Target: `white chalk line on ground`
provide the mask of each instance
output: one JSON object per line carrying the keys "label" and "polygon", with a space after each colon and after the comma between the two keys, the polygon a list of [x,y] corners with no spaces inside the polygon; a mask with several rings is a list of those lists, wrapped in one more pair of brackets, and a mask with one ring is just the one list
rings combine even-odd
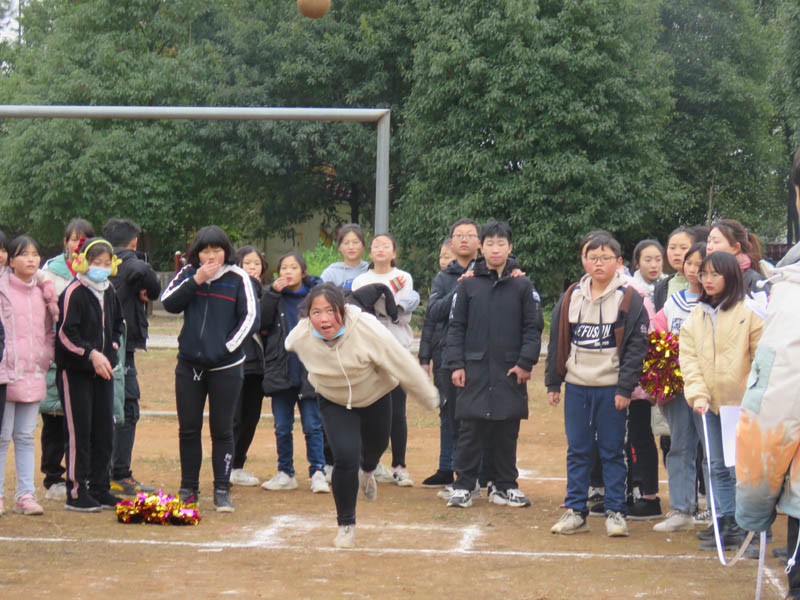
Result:
{"label": "white chalk line on ground", "polygon": [[769,582],[779,593],[781,597],[785,597],[788,593],[788,589],[784,586],[782,582],[782,578],[777,575],[770,567],[764,566],[764,572]]}

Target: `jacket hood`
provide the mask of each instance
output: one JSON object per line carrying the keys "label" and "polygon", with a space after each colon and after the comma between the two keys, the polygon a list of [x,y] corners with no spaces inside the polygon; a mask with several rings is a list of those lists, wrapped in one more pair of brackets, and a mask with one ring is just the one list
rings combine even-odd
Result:
{"label": "jacket hood", "polygon": [[48,260],[42,268],[49,270],[58,275],[66,279],[72,279],[73,275],[66,263],[66,259],[63,253]]}
{"label": "jacket hood", "polygon": [[[605,290],[593,301],[602,302],[615,292],[619,288],[628,283],[624,275],[617,270]],[[591,275],[585,274],[580,281],[578,292],[590,301],[593,300],[591,290]]]}
{"label": "jacket hood", "polygon": [[792,247],[782,259],[778,262],[777,267],[785,267],[800,262],[800,243],[797,243]]}

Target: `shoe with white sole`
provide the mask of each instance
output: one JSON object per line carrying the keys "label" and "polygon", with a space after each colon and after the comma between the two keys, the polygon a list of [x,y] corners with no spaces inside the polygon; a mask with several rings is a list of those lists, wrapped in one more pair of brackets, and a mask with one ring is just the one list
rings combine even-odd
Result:
{"label": "shoe with white sole", "polygon": [[230,479],[230,483],[233,485],[248,487],[258,486],[259,480],[250,472],[242,468],[241,468],[231,470]]}
{"label": "shoe with white sole", "polygon": [[374,471],[375,480],[379,483],[394,483],[395,481],[393,473],[381,463],[378,464]]}
{"label": "shoe with white sole", "polygon": [[367,472],[359,468],[359,489],[366,499],[373,502],[377,497],[377,484],[375,475],[375,471],[371,472]]}
{"label": "shoe with white sole", "polygon": [[47,500],[62,501],[66,500],[67,493],[66,482],[60,482],[51,485],[46,491],[44,497]]}
{"label": "shoe with white sole", "polygon": [[622,513],[609,510],[606,514],[606,532],[609,537],[627,537],[629,534],[625,517]]}
{"label": "shoe with white sole", "polygon": [[702,511],[698,510],[693,517],[693,524],[696,526],[702,526],[707,527],[711,525],[712,521],[712,516],[710,510],[707,509]]}
{"label": "shoe with white sole", "polygon": [[670,532],[695,529],[692,516],[688,514],[673,510],[668,513],[666,519],[654,525],[653,530],[660,532]]}
{"label": "shoe with white sole", "polygon": [[297,488],[298,484],[296,478],[280,470],[275,476],[263,483],[261,487],[264,489],[273,491],[292,490]]}
{"label": "shoe with white sole", "polygon": [[447,503],[447,507],[453,507],[466,508],[472,506],[472,496],[470,491],[461,489],[454,489]]}
{"label": "shoe with white sole", "polygon": [[562,515],[560,519],[551,527],[551,534],[570,535],[589,531],[589,526],[586,517],[580,513],[572,509],[567,509]]}
{"label": "shoe with white sole", "polygon": [[338,532],[333,541],[334,547],[341,548],[355,548],[355,524],[350,525],[342,525],[338,527]]}
{"label": "shoe with white sole", "polygon": [[34,495],[32,494],[25,494],[16,501],[13,511],[18,514],[27,515],[42,515],[44,511],[41,505],[38,504]]}
{"label": "shoe with white sole", "polygon": [[492,486],[488,499],[490,503],[491,503],[513,507],[527,507],[531,505],[531,501],[517,488],[502,491]]}
{"label": "shoe with white sole", "polygon": [[393,479],[395,484],[400,487],[413,487],[414,483],[408,474],[408,473],[403,467],[399,466],[395,468],[393,474]]}
{"label": "shoe with white sole", "polygon": [[330,489],[329,485],[325,478],[324,471],[318,470],[312,475],[310,483],[311,493],[329,493]]}

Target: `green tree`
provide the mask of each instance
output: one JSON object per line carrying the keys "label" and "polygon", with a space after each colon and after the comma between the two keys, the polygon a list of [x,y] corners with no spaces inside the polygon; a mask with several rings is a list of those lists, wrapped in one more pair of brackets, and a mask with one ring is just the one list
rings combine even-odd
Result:
{"label": "green tree", "polygon": [[667,62],[654,50],[658,32],[656,8],[652,2],[617,0],[610,1],[544,0],[537,2],[508,1],[496,3],[419,0],[411,91],[406,107],[401,138],[410,178],[393,221],[405,240],[414,240],[426,250],[415,259],[430,268],[434,248],[454,219],[465,215],[480,220],[495,218],[509,220],[515,234],[515,252],[539,288],[552,295],[560,290],[565,278],[578,275],[577,242],[589,229],[608,228],[629,246],[656,227],[661,213],[658,206],[675,188],[661,153],[659,133],[670,109]]}
{"label": "green tree", "polygon": [[770,72],[770,46],[774,39],[768,24],[773,2],[759,6],[748,0],[674,0],[662,3],[661,18],[663,30],[659,47],[671,57],[674,66],[671,82],[675,108],[664,137],[664,146],[673,172],[684,186],[679,202],[663,206],[677,221],[690,224],[704,223],[718,216],[736,218],[759,229],[759,233],[775,234],[780,227],[782,192],[775,168],[780,162],[781,134],[774,134],[774,110],[768,94],[767,79]]}
{"label": "green tree", "polygon": [[[7,225],[28,231],[46,243],[58,242],[65,221],[80,214],[99,226],[112,215],[132,217],[155,238],[163,260],[173,249],[180,248],[190,229],[213,220],[225,224],[231,221],[224,186],[219,185],[219,166],[198,134],[197,123],[162,121],[6,120],[0,145],[0,205]],[[10,50],[10,71],[0,82],[0,102],[30,104],[167,105],[203,104],[208,94],[207,63],[213,53],[203,38],[203,28],[210,14],[204,4],[188,1],[165,3],[155,0],[140,0],[123,3],[105,0],[77,3],[50,0],[28,5],[23,16],[24,44]]]}

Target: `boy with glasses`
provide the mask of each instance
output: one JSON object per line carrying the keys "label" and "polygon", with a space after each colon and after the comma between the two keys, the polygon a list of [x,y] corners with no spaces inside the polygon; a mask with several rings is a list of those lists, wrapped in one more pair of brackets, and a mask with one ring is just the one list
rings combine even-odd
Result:
{"label": "boy with glasses", "polygon": [[627,411],[632,393],[639,380],[648,345],[647,335],[649,320],[642,298],[617,270],[621,250],[617,240],[603,232],[598,232],[583,246],[581,259],[587,274],[569,288],[553,309],[545,377],[550,405],[559,404],[561,384],[566,381],[564,404],[566,433],[568,442],[566,511],[550,531],[555,534],[574,534],[588,531],[587,491],[589,487],[593,445],[596,436],[605,486],[606,532],[611,537],[627,536],[626,513],[626,481],[625,446]]}

